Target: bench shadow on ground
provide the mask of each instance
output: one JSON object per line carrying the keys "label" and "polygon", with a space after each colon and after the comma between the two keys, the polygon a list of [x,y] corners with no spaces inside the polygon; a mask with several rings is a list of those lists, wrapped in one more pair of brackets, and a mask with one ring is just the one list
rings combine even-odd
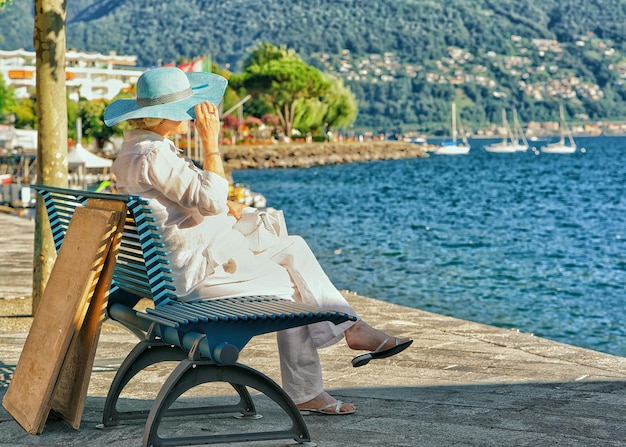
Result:
{"label": "bench shadow on ground", "polygon": [[[304,416],[312,439],[318,446],[490,446],[513,445],[623,446],[626,438],[626,381],[503,384],[336,389],[331,392],[340,399],[356,403],[358,411],[348,416]],[[104,398],[88,396],[80,428],[77,432],[63,422],[50,417],[42,434],[35,436],[27,434],[4,409],[0,410],[1,437],[0,446],[28,445],[49,446],[116,446],[140,445],[143,434],[144,420],[125,421],[120,426],[103,430],[95,428],[101,421]],[[215,433],[225,430],[235,432],[283,428],[289,421],[275,404],[265,396],[253,394],[255,405],[264,418],[251,420],[235,419],[232,414],[167,418],[163,423],[166,434]],[[183,397],[182,405],[222,405],[233,398],[225,394],[211,397]],[[120,400],[119,409],[149,409],[151,398],[125,398]],[[216,445],[284,446],[290,440]],[[6,381],[2,381],[0,397],[6,392]]]}

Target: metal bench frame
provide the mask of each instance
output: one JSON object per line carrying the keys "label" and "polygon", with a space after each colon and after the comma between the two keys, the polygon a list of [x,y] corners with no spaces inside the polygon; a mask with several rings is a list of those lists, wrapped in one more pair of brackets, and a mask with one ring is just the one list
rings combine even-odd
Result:
{"label": "metal bench frame", "polygon": [[[169,262],[148,201],[139,196],[98,193],[39,185],[33,185],[45,202],[56,250],[60,249],[75,208],[86,205],[89,199],[117,200],[126,203],[127,214],[113,275],[107,316],[132,331],[141,340],[123,361],[111,385],[104,406],[102,427],[116,426],[123,420],[146,419],[143,440],[143,446],[173,446],[268,440],[291,438],[300,443],[310,442],[310,435],[301,414],[294,403],[279,385],[261,372],[237,362],[239,353],[254,336],[322,321],[330,321],[336,324],[356,318],[350,315],[271,296],[257,296],[184,302],[178,301],[170,274]],[[283,430],[176,437],[160,437],[157,431],[163,417],[209,414],[238,413],[245,418],[259,418],[248,387],[254,388],[278,404],[291,420],[291,427]],[[149,411],[118,411],[116,405],[123,389],[139,372],[152,365],[168,361],[179,362],[161,388]],[[182,394],[198,385],[212,382],[230,383],[239,396],[239,402],[233,405],[207,406],[192,408],[169,408]],[[155,308],[138,311],[114,300],[117,293],[151,298]]]}

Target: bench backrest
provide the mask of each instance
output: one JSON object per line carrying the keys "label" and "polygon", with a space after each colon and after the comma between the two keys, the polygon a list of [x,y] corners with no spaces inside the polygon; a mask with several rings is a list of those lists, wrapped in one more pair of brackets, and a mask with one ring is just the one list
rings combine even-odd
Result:
{"label": "bench backrest", "polygon": [[157,227],[147,200],[138,196],[80,191],[41,185],[32,186],[42,196],[48,215],[57,253],[60,248],[76,207],[85,206],[89,199],[119,200],[126,203],[127,213],[113,278],[112,291],[118,288],[142,297],[151,298],[156,308],[176,298],[169,262]]}

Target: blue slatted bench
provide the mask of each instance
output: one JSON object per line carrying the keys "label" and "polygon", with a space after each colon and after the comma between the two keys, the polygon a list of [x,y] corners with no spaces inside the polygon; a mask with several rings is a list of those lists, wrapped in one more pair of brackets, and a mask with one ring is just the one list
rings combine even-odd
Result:
{"label": "blue slatted bench", "polygon": [[[239,353],[254,336],[323,321],[330,321],[336,324],[356,318],[349,315],[270,296],[253,296],[185,302],[178,301],[170,274],[169,262],[147,200],[137,196],[88,192],[40,185],[34,185],[45,204],[56,249],[60,248],[75,209],[93,199],[123,201],[126,205],[126,219],[114,270],[107,311],[107,317],[133,332],[141,339],[122,363],[111,385],[104,406],[102,427],[114,426],[125,420],[146,419],[143,440],[143,446],[190,445],[267,440],[291,438],[302,444],[311,440],[308,430],[299,410],[280,386],[259,371],[237,362]],[[291,427],[269,431],[171,437],[162,437],[158,430],[163,417],[208,414],[237,413],[250,418],[259,417],[247,387],[256,389],[277,403],[291,420]],[[120,394],[132,378],[149,366],[165,361],[177,361],[177,365],[162,386],[149,411],[118,411],[117,405]],[[172,404],[184,393],[197,385],[211,382],[228,382],[240,397],[237,404],[188,408],[171,408]],[[142,298],[152,299],[154,307],[139,311],[132,307]]]}

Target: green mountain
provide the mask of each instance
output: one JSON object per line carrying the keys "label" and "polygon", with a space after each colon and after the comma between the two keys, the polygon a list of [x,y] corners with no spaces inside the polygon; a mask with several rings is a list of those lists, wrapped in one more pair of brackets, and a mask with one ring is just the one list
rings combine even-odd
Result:
{"label": "green mountain", "polygon": [[[359,100],[359,114],[355,128],[370,128],[376,131],[418,130],[446,132],[451,102],[456,101],[466,127],[483,127],[500,121],[502,107],[516,108],[522,121],[558,120],[558,103],[564,103],[570,120],[592,121],[626,118],[626,0],[303,0],[277,1],[228,0],[221,2],[198,0],[167,2],[159,0],[69,0],[68,5],[67,46],[79,50],[136,54],[142,67],[209,54],[218,65],[237,72],[250,49],[263,41],[295,49],[309,64],[344,78]],[[0,15],[0,49],[32,48],[32,5],[24,0],[15,0]]]}

